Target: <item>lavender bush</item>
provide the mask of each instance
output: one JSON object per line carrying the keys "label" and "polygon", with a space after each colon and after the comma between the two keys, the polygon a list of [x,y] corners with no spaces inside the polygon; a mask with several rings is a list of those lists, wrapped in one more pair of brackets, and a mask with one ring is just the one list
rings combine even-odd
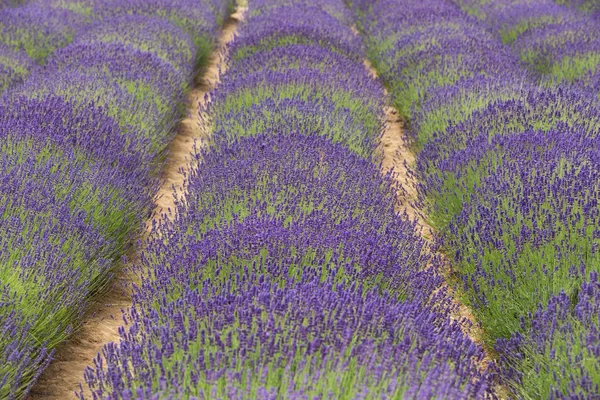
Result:
{"label": "lavender bush", "polygon": [[[3,38],[9,47],[22,50],[44,67],[23,68],[31,63],[22,52],[4,59],[14,77],[0,100],[0,123],[2,175],[0,189],[1,229],[0,272],[0,398],[24,398],[50,360],[54,349],[75,331],[90,299],[105,287],[118,267],[122,257],[146,218],[157,183],[157,162],[171,135],[186,90],[193,77],[198,52],[207,52],[208,48],[197,48],[193,39],[180,28],[169,23],[167,17],[137,15],[116,17],[95,24],[102,13],[100,3],[77,1],[52,1],[47,3],[32,2],[25,6],[3,9]],[[213,14],[214,19],[204,32],[206,44],[214,42],[217,16]]]}
{"label": "lavender bush", "polygon": [[43,2],[33,2],[22,6],[5,8],[0,11],[0,42],[14,50],[22,50],[32,59],[39,63],[43,63],[47,56],[58,48],[63,47],[70,43],[79,30],[85,25],[85,18],[79,14],[68,10],[55,8]]}
{"label": "lavender bush", "polygon": [[[446,278],[455,284],[458,294],[471,306],[484,331],[484,340],[498,352],[504,382],[518,398],[592,398],[598,393],[597,328],[597,309],[593,295],[599,263],[598,203],[598,109],[590,92],[591,84],[573,85],[567,82],[568,69],[558,68],[553,80],[539,80],[538,71],[558,65],[553,58],[546,64],[526,58],[537,39],[551,37],[540,32],[559,32],[560,28],[588,23],[578,15],[556,4],[540,1],[459,1],[462,10],[449,1],[407,2],[403,8],[394,8],[391,1],[356,2],[352,5],[374,63],[409,123],[409,131],[419,151],[414,171],[421,180],[419,205],[426,211],[433,226],[438,228],[440,243],[455,267]],[[594,54],[592,38],[574,49],[572,44],[581,38],[573,29],[563,36],[569,40],[547,39],[552,45],[539,53],[562,60],[558,44],[571,51],[589,46],[588,54]],[[449,43],[436,51],[423,52],[413,61],[415,68],[406,68],[411,49],[435,49],[438,43]],[[456,63],[474,56],[486,62]],[[461,40],[466,31],[479,40]],[[408,46],[405,37],[422,38]],[[540,68],[528,69],[525,60]],[[425,67],[437,63],[432,73]],[[511,56],[511,47],[520,51]],[[415,82],[413,89],[405,82]]]}
{"label": "lavender bush", "polygon": [[[395,398],[399,396],[426,398],[447,397],[485,397],[490,389],[490,377],[478,370],[484,352],[464,335],[459,325],[444,314],[452,307],[443,293],[430,300],[431,291],[439,285],[439,279],[424,266],[431,261],[414,231],[414,225],[394,214],[394,197],[375,165],[322,138],[297,134],[280,135],[262,134],[198,154],[199,167],[191,174],[188,198],[178,211],[175,226],[165,225],[144,256],[142,271],[149,271],[136,295],[120,344],[107,346],[85,377],[94,394],[101,398],[150,398],[154,396],[234,398],[278,397]],[[426,304],[432,301],[441,312]]]}
{"label": "lavender bush", "polygon": [[585,90],[595,97],[600,96],[600,31],[596,18],[567,8],[549,0],[530,0],[485,2],[478,0],[455,0],[463,9],[478,16],[491,31],[499,35],[504,43],[511,44],[522,60],[528,64],[532,70],[538,73],[547,80],[547,85],[574,85],[577,90]]}
{"label": "lavender bush", "polygon": [[167,20],[171,24],[185,31],[189,35],[197,50],[197,59],[198,65],[204,64],[207,60],[210,52],[214,46],[215,42],[214,32],[221,25],[232,10],[233,1],[211,0],[204,0],[200,7],[196,0],[132,0],[125,2],[118,0],[93,0],[101,18],[117,18],[126,15],[138,15],[148,17],[159,17]]}
{"label": "lavender bush", "polygon": [[[523,73],[511,67],[517,63],[509,50],[503,47],[489,34],[468,24],[462,12],[450,3],[437,1],[410,2],[399,10],[392,1],[379,1],[372,4],[362,6],[355,4],[359,15],[368,11],[370,15],[376,15],[377,19],[359,17],[358,24],[361,30],[369,34],[365,37],[369,58],[392,92],[395,105],[403,115],[412,116],[412,107],[417,108],[429,98],[428,92],[440,87],[453,86],[464,79],[480,77],[501,77],[508,73],[511,80],[516,72],[522,80]],[[398,24],[404,28],[398,29]]]}
{"label": "lavender bush", "polygon": [[37,64],[43,64],[48,56],[57,49],[69,44],[76,35],[86,27],[86,19],[79,14],[66,10],[58,9],[55,4],[37,1],[19,6],[15,4],[9,4],[5,7],[0,6],[0,94],[6,89],[22,82],[30,74]]}
{"label": "lavender bush", "polygon": [[556,4],[561,4],[569,6],[586,13],[597,16],[600,16],[600,4],[592,0],[555,0]]}
{"label": "lavender bush", "polygon": [[0,93],[14,85],[22,82],[29,74],[36,64],[22,51],[16,51],[5,45],[0,45]]}
{"label": "lavender bush", "polygon": [[360,41],[346,24],[348,13],[342,2],[264,2],[250,3],[249,15],[230,50],[229,68],[206,110],[214,126],[208,147],[196,153],[194,170],[188,176],[188,196],[178,201],[174,222],[157,225],[139,266],[143,278],[121,333],[120,344],[109,344],[86,372],[86,381],[95,397],[105,399],[136,398],[440,398],[493,397],[495,365],[483,366],[484,351],[463,333],[460,323],[447,317],[454,307],[441,285],[437,261],[415,231],[415,225],[395,212],[397,201],[391,177],[380,175],[377,147],[383,122],[384,90],[369,77],[362,64],[364,55]]}

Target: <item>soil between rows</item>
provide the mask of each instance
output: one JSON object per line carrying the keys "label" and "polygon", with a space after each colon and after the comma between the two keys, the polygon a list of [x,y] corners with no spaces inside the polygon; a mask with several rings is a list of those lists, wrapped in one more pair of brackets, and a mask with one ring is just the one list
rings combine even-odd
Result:
{"label": "soil between rows", "polygon": [[[409,141],[404,128],[405,124],[397,109],[392,106],[387,106],[384,111],[386,118],[380,143],[379,150],[383,156],[381,167],[383,175],[393,170],[394,181],[398,184],[397,196],[401,203],[397,208],[398,213],[407,215],[409,219],[416,221],[418,233],[426,242],[430,243],[434,241],[434,228],[428,224],[422,211],[415,206],[418,196],[418,182],[415,175],[410,170],[415,164],[416,157],[410,148]],[[493,360],[492,351],[484,345],[483,331],[477,322],[472,310],[453,296],[454,301],[457,311],[449,317],[460,323],[463,331],[473,342],[483,347],[486,356],[479,365],[482,370]],[[443,253],[438,251],[436,255],[446,274],[451,273],[451,263]],[[495,388],[495,394],[500,399],[509,398],[508,389],[498,384]],[[364,65],[374,79],[378,79],[378,75],[369,60],[365,60]],[[447,286],[445,287],[450,290],[451,295],[456,294]],[[358,35],[358,31],[354,27],[353,32]]]}

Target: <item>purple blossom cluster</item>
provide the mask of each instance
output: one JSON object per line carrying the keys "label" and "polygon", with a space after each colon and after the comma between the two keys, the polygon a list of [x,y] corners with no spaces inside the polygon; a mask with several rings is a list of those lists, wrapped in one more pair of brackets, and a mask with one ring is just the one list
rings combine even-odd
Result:
{"label": "purple blossom cluster", "polygon": [[[598,397],[597,368],[596,362],[600,356],[600,335],[598,319],[600,312],[600,285],[598,281],[598,275],[595,271],[590,276],[589,280],[578,287],[574,295],[570,296],[563,292],[551,298],[545,307],[540,306],[530,318],[531,322],[529,326],[523,325],[522,331],[508,339],[500,339],[497,346],[506,369],[505,373],[514,381],[526,382],[536,384],[534,380],[526,378],[523,374],[536,374],[545,377],[540,381],[553,381],[552,386],[532,386],[527,389],[532,392],[542,393],[549,398],[594,399]],[[531,364],[531,370],[524,370],[521,366],[524,360]],[[548,359],[559,366],[555,368],[547,368]],[[572,348],[580,348],[580,351],[574,352]],[[566,397],[565,392],[570,393]]]}
{"label": "purple blossom cluster", "polygon": [[[485,397],[490,386],[489,377],[478,370],[484,352],[464,335],[458,322],[452,322],[442,313],[451,307],[443,292],[429,300],[428,296],[440,281],[424,265],[432,261],[415,235],[413,224],[393,213],[394,199],[388,176],[382,178],[376,166],[326,139],[304,134],[273,135],[262,134],[198,154],[199,167],[190,178],[189,195],[181,206],[175,226],[164,226],[145,254],[142,270],[149,271],[137,293],[119,344],[108,345],[85,377],[96,398],[147,398],[172,396],[176,398],[315,398],[390,398]],[[426,305],[430,300],[436,308]]]}
{"label": "purple blossom cluster", "polygon": [[[50,1],[34,0],[18,6],[0,8],[0,44],[3,48],[0,58],[4,64],[4,46],[13,52],[23,52],[32,62],[43,64],[46,58],[55,50],[70,44],[80,31],[84,30],[88,22],[86,16],[74,9],[70,9],[58,6],[56,1]],[[6,57],[11,58],[9,52]],[[26,66],[21,62],[21,67]]]}
{"label": "purple blossom cluster", "polygon": [[[598,352],[600,323],[597,296],[600,259],[600,215],[598,208],[600,173],[599,143],[600,113],[589,86],[561,84],[559,79],[539,85],[536,73],[523,62],[525,52],[511,54],[509,43],[517,50],[541,31],[567,25],[583,17],[556,4],[539,1],[455,1],[438,0],[406,2],[402,8],[394,7],[392,0],[352,3],[371,58],[405,117],[418,154],[414,172],[420,178],[419,203],[438,232],[441,246],[454,265],[446,280],[453,283],[459,296],[471,307],[484,332],[484,340],[498,352],[503,382],[518,398],[595,398],[600,391]],[[564,48],[593,45],[592,40],[573,32]],[[485,62],[470,62],[472,56]],[[420,49],[438,49],[420,53]],[[412,38],[408,48],[406,38]]]}
{"label": "purple blossom cluster", "polygon": [[5,45],[0,45],[0,93],[1,93],[8,88],[23,81],[29,74],[31,70],[35,67],[35,63],[26,55],[24,51],[15,50]]}
{"label": "purple blossom cluster", "polygon": [[437,259],[417,233],[415,224],[396,212],[396,189],[391,174],[381,175],[377,150],[383,120],[384,92],[363,67],[364,52],[359,38],[351,31],[348,11],[340,0],[316,1],[253,1],[229,54],[228,67],[206,110],[214,125],[209,145],[195,154],[195,167],[188,175],[187,197],[179,199],[174,221],[158,223],[138,266],[143,280],[135,291],[133,306],[126,315],[120,342],[106,345],[84,377],[95,399],[209,398],[213,399],[278,398],[302,399],[327,398],[494,398],[495,364],[484,365],[485,352],[464,333],[460,322],[449,317],[455,307],[441,285]]}
{"label": "purple blossom cluster", "polygon": [[[378,157],[375,152],[380,136],[385,98],[383,90],[365,71],[361,57],[363,53],[361,41],[337,16],[347,9],[338,1],[323,2],[318,5],[288,2],[253,2],[249,12],[253,28],[242,30],[230,48],[229,73],[225,75],[208,111],[214,122],[214,142],[229,142],[241,136],[249,136],[262,133],[284,134],[294,132],[325,136],[334,142],[342,142],[354,152],[366,158]],[[311,19],[300,18],[300,14],[311,15]]]}
{"label": "purple blossom cluster", "polygon": [[[511,44],[522,60],[528,64],[532,70],[547,78],[549,85],[563,84],[572,84],[579,90],[588,91],[590,96],[600,97],[600,28],[596,17],[564,6],[561,1],[543,0],[496,1],[488,2],[477,0],[456,0],[462,8],[479,16],[488,28],[500,37],[504,43]],[[590,7],[582,5],[584,11],[592,11]]]}
{"label": "purple blossom cluster", "polygon": [[556,3],[566,5],[588,14],[592,15],[596,17],[600,17],[600,4],[593,0],[555,0]]}
{"label": "purple blossom cluster", "polygon": [[[102,29],[106,20],[126,20],[126,16],[159,17],[164,21],[162,28],[154,24],[135,29],[153,30],[155,34],[160,34],[160,29],[165,29],[164,23],[169,23],[169,31],[175,27],[179,28],[187,35],[185,40],[194,42],[198,66],[206,61],[214,43],[213,34],[229,12],[231,7],[231,1],[206,0],[199,6],[197,1],[189,0],[135,0],[128,1],[112,0],[33,0],[19,6],[10,2],[4,7],[0,7],[0,93],[9,86],[24,81],[36,64],[44,64],[52,53],[76,41],[80,43],[111,41],[110,35],[131,35],[132,30],[126,24],[117,32],[116,23]],[[144,38],[139,37],[137,43],[133,38],[129,45],[145,47],[143,40],[154,40],[149,36]],[[189,69],[195,65],[182,64],[180,66]],[[85,32],[89,33],[88,38],[80,38]],[[143,24],[144,18],[139,18],[137,22]],[[132,35],[141,35],[138,31]],[[165,42],[165,46],[173,45]]]}
{"label": "purple blossom cluster", "polygon": [[[150,211],[152,196],[158,184],[157,164],[173,132],[173,125],[181,113],[183,96],[192,80],[199,52],[208,53],[208,44],[215,42],[218,21],[225,15],[203,12],[208,21],[203,31],[205,47],[196,47],[196,40],[170,20],[165,10],[184,9],[189,3],[173,0],[156,3],[152,15],[115,15],[100,21],[103,3],[59,0],[46,2],[34,1],[22,6],[8,7],[1,10],[2,63],[6,63],[5,91],[0,100],[0,398],[13,399],[25,397],[50,360],[54,350],[76,330],[91,298],[108,284]],[[207,0],[206,9],[223,14],[228,8]]]}
{"label": "purple blossom cluster", "polygon": [[205,0],[199,5],[197,0],[130,0],[124,2],[120,0],[92,0],[98,11],[98,17],[103,19],[121,17],[127,15],[135,15],[148,17],[159,16],[168,20],[171,24],[180,28],[186,33],[193,42],[196,48],[197,63],[201,65],[206,62],[213,45],[213,35],[216,29],[221,26],[232,10],[233,2],[220,0]]}

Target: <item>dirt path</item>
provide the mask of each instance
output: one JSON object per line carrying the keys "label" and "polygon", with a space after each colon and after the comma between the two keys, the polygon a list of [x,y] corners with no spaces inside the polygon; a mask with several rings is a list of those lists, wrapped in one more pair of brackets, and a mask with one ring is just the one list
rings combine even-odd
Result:
{"label": "dirt path", "polygon": [[[415,155],[409,147],[409,142],[404,129],[404,120],[393,106],[386,106],[384,110],[385,116],[385,122],[383,128],[383,133],[378,150],[383,154],[381,167],[384,174],[393,169],[395,182],[400,185],[397,195],[401,203],[396,211],[402,213],[406,212],[409,218],[417,222],[419,234],[428,242],[432,243],[434,230],[426,221],[421,211],[414,205],[418,196],[416,176],[410,171],[415,164],[416,159]],[[483,343],[483,331],[476,321],[471,309],[454,297],[458,312],[450,316],[454,320],[459,321],[466,335],[474,342],[482,346],[486,352],[486,356],[480,365],[482,371],[493,360],[492,353]],[[450,263],[443,253],[438,253],[439,259],[443,264],[443,269],[448,272],[452,269]],[[498,385],[495,390],[497,396],[502,399],[509,397],[507,388]],[[375,80],[379,77],[369,60],[365,59],[364,64],[369,73]],[[352,31],[358,35],[358,31],[353,26]]]}
{"label": "dirt path", "polygon": [[[83,372],[106,343],[119,341],[118,328],[123,325],[123,311],[131,305],[130,284],[133,277],[124,271],[112,284],[108,291],[92,305],[81,328],[76,332],[70,340],[57,349],[53,362],[44,372],[27,399],[47,399],[58,400],[77,399],[74,392],[79,389],[79,383],[83,381]],[[196,82],[196,86],[188,95],[188,116],[181,121],[177,135],[170,144],[168,161],[162,172],[164,181],[156,196],[153,216],[147,223],[147,234],[152,224],[152,220],[174,217],[169,211],[174,209],[174,189],[179,196],[185,193],[185,175],[180,172],[191,169],[191,155],[194,149],[194,145],[201,146],[208,133],[208,119],[199,112],[206,104],[207,94],[220,82],[220,76],[226,69],[226,45],[234,38],[238,23],[242,20],[245,11],[245,7],[239,7],[225,24],[220,35],[217,48],[202,75]],[[86,397],[91,397],[90,393],[85,391]],[[137,255],[143,249],[137,248]],[[131,259],[137,259],[135,253]]]}
{"label": "dirt path", "polygon": [[[383,152],[382,172],[386,173],[393,168],[394,172],[394,180],[403,188],[397,193],[401,203],[397,210],[400,214],[405,212],[411,220],[416,220],[419,233],[427,242],[431,243],[434,230],[425,220],[423,214],[413,204],[417,199],[418,194],[416,177],[411,172],[410,168],[414,166],[415,160],[415,154],[408,148],[408,141],[404,129],[404,123],[397,110],[391,106],[387,106],[385,110],[386,121],[384,125],[384,130],[379,149]],[[470,309],[462,303],[457,302],[460,311],[452,317],[457,320],[467,319],[463,325],[466,332],[475,343],[482,344],[482,330],[474,323],[475,319]],[[450,264],[443,254],[439,253],[445,269],[450,270]],[[491,359],[487,358],[484,365]]]}

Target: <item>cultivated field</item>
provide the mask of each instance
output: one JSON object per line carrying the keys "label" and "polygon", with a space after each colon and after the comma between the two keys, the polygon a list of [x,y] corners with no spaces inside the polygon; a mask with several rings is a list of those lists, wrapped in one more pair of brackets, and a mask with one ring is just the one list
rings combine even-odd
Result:
{"label": "cultivated field", "polygon": [[57,0],[0,0],[0,399],[600,399],[600,3],[594,0]]}

